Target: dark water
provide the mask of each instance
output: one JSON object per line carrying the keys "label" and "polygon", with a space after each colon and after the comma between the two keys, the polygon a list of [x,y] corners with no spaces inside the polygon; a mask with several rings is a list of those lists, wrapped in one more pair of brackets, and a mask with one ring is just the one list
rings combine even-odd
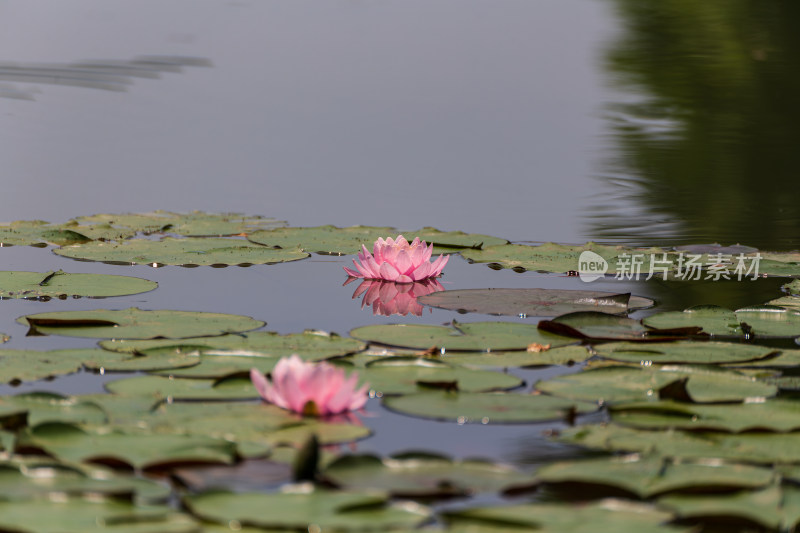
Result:
{"label": "dark water", "polygon": [[[694,5],[667,0],[453,1],[213,2],[136,0],[111,4],[98,0],[48,4],[13,0],[0,3],[0,160],[3,164],[0,218],[60,220],[100,212],[171,210],[237,211],[287,219],[294,225],[369,224],[482,232],[520,241],[582,242],[596,240],[634,244],[741,243],[766,249],[797,249],[800,245],[798,117],[800,39],[795,31],[799,6],[792,2],[709,1]],[[420,317],[379,317],[350,298],[355,286],[341,287],[348,258],[320,256],[291,264],[218,269],[126,267],[72,261],[32,247],[1,248],[2,269],[112,273],[145,277],[161,284],[155,292],[110,300],[0,301],[0,330],[13,336],[5,347],[40,349],[92,346],[92,340],[26,336],[15,318],[38,311],[136,307],[243,313],[269,322],[266,328],[288,334],[309,328],[346,333],[353,327],[376,323],[498,319],[433,310]],[[357,449],[387,453],[411,448],[441,450],[457,456],[486,456],[526,467],[576,452],[551,443],[541,432],[558,424],[515,426],[459,426],[392,415],[371,399],[364,422],[376,432]],[[656,299],[659,311],[709,302],[735,308],[779,297],[780,280],[684,283],[626,282],[609,279],[591,284],[593,290],[629,291]],[[513,287],[588,288],[578,278],[494,270],[453,258],[442,281],[445,288]],[[0,394],[46,389],[72,393],[100,391],[103,381],[120,377],[79,374],[48,382],[0,387]],[[578,369],[517,370],[527,382]]]}

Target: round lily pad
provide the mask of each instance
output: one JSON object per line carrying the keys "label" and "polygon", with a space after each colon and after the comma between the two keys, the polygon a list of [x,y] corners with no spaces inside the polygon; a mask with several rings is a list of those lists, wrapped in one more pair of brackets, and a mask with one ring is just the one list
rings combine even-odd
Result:
{"label": "round lily pad", "polygon": [[55,272],[40,273],[36,272],[0,271],[0,298],[19,298],[42,299],[76,297],[104,297],[128,295],[146,292],[155,289],[158,285],[154,282],[140,278],[114,275],[71,273],[67,273],[60,270]]}
{"label": "round lily pad", "polygon": [[121,229],[129,229],[132,233],[141,232],[147,234],[158,233],[169,233],[187,236],[223,236],[244,234],[259,230],[268,229],[284,225],[284,222],[260,216],[251,216],[240,213],[224,213],[218,214],[195,211],[188,213],[175,213],[161,210],[149,213],[101,214],[89,216],[77,217],[74,222],[86,226],[106,226]]}
{"label": "round lily pad", "polygon": [[46,244],[63,245],[88,242],[92,239],[71,229],[64,228],[41,221],[18,221],[4,225],[0,225],[0,245],[42,245]]}
{"label": "round lily pad", "polygon": [[85,361],[96,361],[105,359],[109,362],[122,359],[118,356],[101,350],[88,348],[90,349],[69,349],[45,351],[27,350],[12,350],[0,349],[0,383],[9,383],[34,381],[54,376],[76,372],[82,367]]}
{"label": "round lily pad", "polygon": [[17,322],[31,327],[28,335],[60,335],[78,337],[138,339],[167,338],[184,338],[203,335],[210,336],[239,331],[246,331],[262,327],[266,323],[244,316],[215,313],[162,310],[141,310],[137,308],[118,310],[67,311],[42,313],[20,317]]}
{"label": "round lily pad", "polygon": [[82,401],[77,397],[65,397],[57,394],[40,392],[35,392],[10,396],[0,397],[0,425],[5,426],[4,420],[9,413],[22,412],[26,414],[26,425],[33,426],[47,422],[69,422],[93,424],[101,424],[107,421],[105,413],[101,408],[92,402]]}
{"label": "round lily pad", "polygon": [[271,264],[292,261],[306,258],[310,255],[297,249],[276,249],[254,244],[241,239],[211,238],[178,238],[166,237],[160,240],[135,239],[119,242],[101,242],[95,241],[84,244],[67,246],[54,250],[56,254],[75,259],[108,262],[119,264],[134,264],[200,266]]}
{"label": "round lily pad", "polygon": [[387,227],[356,226],[343,228],[331,226],[282,228],[263,231],[257,231],[249,235],[247,239],[252,242],[271,247],[276,246],[283,249],[299,249],[310,252],[333,254],[354,254],[360,252],[363,243],[371,251],[373,242],[379,238],[393,237],[397,235],[397,230]]}
{"label": "round lily pad", "polygon": [[570,365],[582,362],[593,356],[585,346],[566,346],[555,348],[549,348],[535,345],[526,351],[472,352],[451,352],[442,357],[445,361],[463,365],[497,367],[527,367],[557,365]]}
{"label": "round lily pad", "polygon": [[597,410],[597,404],[576,401],[544,395],[514,394],[506,393],[475,393],[428,392],[394,397],[387,397],[382,401],[386,407],[394,411],[413,416],[462,423],[496,424],[501,423],[529,423],[573,417],[577,414],[584,414]]}
{"label": "round lily pad", "polygon": [[249,378],[240,378],[236,377],[225,379],[220,381],[204,379],[174,378],[159,376],[137,376],[107,383],[105,387],[112,393],[123,395],[143,395],[153,398],[179,400],[233,400],[256,399],[259,395]]}
{"label": "round lily pad", "polygon": [[683,491],[693,492],[724,491],[761,488],[775,481],[775,474],[771,469],[756,466],[720,463],[688,462],[673,462],[657,457],[642,457],[635,455],[554,463],[544,466],[537,471],[538,480],[550,484],[566,484],[572,489],[577,486],[606,486],[622,489],[640,498],[649,498],[662,494]]}
{"label": "round lily pad", "polygon": [[583,246],[575,246],[546,243],[538,246],[532,246],[517,244],[507,244],[485,247],[479,250],[464,250],[460,254],[471,262],[496,264],[503,268],[509,268],[548,272],[558,272],[579,271],[579,259],[582,252],[591,251],[599,255],[603,259],[610,261],[623,251],[621,247],[599,245],[595,243],[588,243]]}
{"label": "round lily pad", "polygon": [[245,493],[211,492],[203,494],[186,496],[183,501],[191,513],[204,520],[227,524],[232,521],[249,527],[305,529],[312,524],[325,530],[377,530],[386,531],[399,528],[412,528],[429,518],[429,510],[420,506],[412,507],[389,503],[384,493],[376,492],[332,491],[321,489],[302,488],[296,492],[267,494],[259,493]]}
{"label": "round lily pad", "polygon": [[800,311],[785,308],[772,305],[763,305],[744,308],[734,311],[715,306],[705,306],[693,307],[680,312],[670,312],[658,313],[644,319],[643,323],[649,327],[660,328],[671,328],[691,326],[702,328],[702,332],[711,335],[745,337],[751,336],[772,337],[787,337],[800,336]]}
{"label": "round lily pad", "polygon": [[564,345],[574,341],[566,338],[539,331],[535,325],[506,322],[487,322],[459,323],[454,321],[452,327],[411,324],[377,325],[361,327],[351,330],[350,335],[355,338],[370,342],[417,349],[437,348],[442,354],[448,351],[489,351],[523,349],[533,343],[555,346]]}
{"label": "round lily pad", "polygon": [[478,460],[454,460],[445,456],[421,453],[408,453],[383,459],[373,455],[346,455],[335,460],[322,472],[325,478],[346,489],[376,489],[388,491],[392,496],[402,498],[428,498],[465,496],[481,492],[497,492],[507,487],[533,484],[533,476],[509,466]]}
{"label": "round lily pad", "polygon": [[611,314],[626,314],[634,310],[650,307],[655,303],[647,298],[632,296],[628,293],[621,294],[593,291],[586,291],[551,289],[462,289],[442,291],[419,297],[418,301],[424,305],[463,312],[474,312],[495,315],[520,316],[556,316],[577,311],[598,311]]}
{"label": "round lily pad", "polygon": [[638,363],[646,365],[672,363],[706,364],[739,363],[747,361],[757,361],[768,357],[777,354],[778,350],[768,347],[737,343],[701,341],[676,341],[665,343],[635,343],[617,342],[597,345],[593,348],[599,356],[612,360]]}
{"label": "round lily pad", "polygon": [[539,322],[538,327],[541,331],[583,339],[606,340],[651,341],[664,339],[679,338],[695,332],[700,328],[687,328],[668,330],[661,329],[657,330],[644,327],[639,321],[625,317],[594,311],[581,311],[559,316],[551,320],[544,320]]}

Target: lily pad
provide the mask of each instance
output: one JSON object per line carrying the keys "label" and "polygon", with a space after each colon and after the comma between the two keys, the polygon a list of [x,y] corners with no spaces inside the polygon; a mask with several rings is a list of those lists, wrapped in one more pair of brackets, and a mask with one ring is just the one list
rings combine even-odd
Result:
{"label": "lily pad", "polygon": [[284,446],[301,447],[313,434],[321,445],[341,444],[363,439],[371,435],[370,429],[355,423],[345,423],[349,421],[355,422],[357,418],[353,415],[344,417],[338,422],[325,420],[309,419],[304,420],[304,423],[285,427],[262,436],[264,440],[273,446]]}
{"label": "lily pad", "polygon": [[268,357],[218,355],[191,355],[200,353],[198,352],[154,348],[156,349],[146,350],[141,353],[146,357],[139,357],[145,360],[154,357],[165,357],[169,354],[177,353],[184,357],[196,359],[198,364],[178,368],[154,369],[151,373],[170,376],[178,378],[219,379],[233,376],[238,374],[243,376],[249,374],[252,367],[265,374],[271,372],[279,360],[278,358]]}
{"label": "lily pad", "polygon": [[396,397],[387,397],[382,401],[386,407],[394,411],[413,416],[462,423],[494,424],[503,423],[529,423],[568,418],[598,410],[596,404],[582,402],[542,395],[499,393],[482,393],[427,392]]}
{"label": "lily pad", "polygon": [[782,286],[783,290],[784,290],[790,294],[796,296],[800,296],[800,279],[796,279],[789,283]]}
{"label": "lily pad", "polygon": [[454,460],[445,456],[421,453],[408,453],[382,459],[373,455],[346,455],[335,460],[323,471],[323,476],[338,486],[349,490],[358,489],[376,489],[388,491],[394,498],[429,498],[465,496],[481,492],[496,492],[511,486],[533,485],[533,476],[512,467],[479,460]]}
{"label": "lily pad", "polygon": [[224,236],[245,234],[260,230],[283,226],[285,222],[259,216],[251,216],[240,213],[230,213],[212,214],[199,211],[193,211],[189,213],[176,213],[165,211],[156,211],[151,213],[131,214],[100,214],[89,216],[78,217],[73,221],[82,225],[95,226],[107,226],[120,229],[129,229],[132,233],[141,232],[147,234],[160,232],[188,236]]}
{"label": "lily pad", "polygon": [[215,313],[162,310],[141,310],[137,308],[118,310],[69,311],[42,313],[20,317],[17,322],[31,327],[30,335],[60,335],[78,337],[140,339],[165,338],[185,338],[202,335],[210,336],[239,331],[246,331],[262,327],[266,323],[245,316]]}
{"label": "lily pad", "polygon": [[495,315],[522,316],[556,316],[577,311],[598,311],[611,314],[626,314],[634,310],[651,307],[655,302],[646,298],[632,296],[628,293],[620,294],[592,291],[585,291],[550,289],[462,289],[437,292],[418,298],[418,302],[428,306],[463,312],[474,312]]}
{"label": "lily pad", "polygon": [[218,381],[205,379],[174,378],[159,376],[137,376],[107,383],[104,387],[113,393],[123,395],[138,395],[156,399],[189,400],[241,400],[258,398],[258,393],[252,384],[249,378],[234,377]]}
{"label": "lily pad", "polygon": [[75,533],[92,532],[129,533],[198,533],[198,524],[187,515],[175,512],[167,507],[146,506],[138,507],[125,502],[76,500],[70,501],[31,500],[25,501],[0,502],[0,529],[23,533]]}
{"label": "lily pad", "polygon": [[462,256],[472,262],[483,263],[492,263],[504,268],[550,272],[566,272],[579,270],[579,259],[582,252],[591,251],[597,254],[607,261],[611,261],[625,249],[621,247],[599,245],[595,243],[588,243],[583,246],[575,246],[546,243],[538,246],[532,246],[517,244],[507,244],[485,247],[479,250],[470,249],[461,251]]}
{"label": "lily pad", "polygon": [[43,245],[47,244],[62,245],[89,242],[91,238],[70,229],[66,229],[43,221],[18,221],[4,225],[0,225],[0,245]]}
{"label": "lily pad", "polygon": [[559,437],[560,441],[591,448],[612,451],[640,452],[681,459],[712,459],[768,465],[775,463],[800,463],[800,433],[748,433],[734,434],[714,432],[657,431],[638,429],[612,424],[610,425],[587,425],[564,430]]}
{"label": "lily pad", "polygon": [[126,434],[113,431],[100,433],[88,432],[74,425],[61,423],[46,423],[29,430],[23,437],[25,444],[42,448],[52,455],[62,460],[78,462],[92,462],[104,464],[124,464],[136,469],[154,469],[185,464],[204,464],[208,463],[229,464],[235,462],[237,454],[235,443],[199,435]]}
{"label": "lily pad", "polygon": [[559,376],[536,383],[536,389],[547,393],[571,399],[613,404],[628,401],[678,398],[684,401],[702,403],[743,401],[748,398],[774,396],[777,392],[777,387],[733,372],[716,371],[682,366],[658,367],[642,367],[610,366],[573,374]]}
{"label": "lily pad", "polygon": [[788,432],[800,429],[800,403],[795,400],[754,398],[755,401],[747,402],[741,405],[698,405],[672,401],[627,403],[610,406],[613,421],[621,424],[641,428],[674,429],[717,431],[736,433],[747,431],[759,431]]}
{"label": "lily pad", "polygon": [[271,247],[278,247],[284,249],[299,249],[309,252],[333,254],[354,254],[360,252],[363,243],[371,251],[373,242],[379,238],[384,238],[397,235],[397,230],[387,227],[356,226],[343,228],[331,226],[282,228],[254,232],[248,236],[248,240],[255,243]]}
{"label": "lily pad", "polygon": [[581,311],[559,316],[551,320],[544,320],[539,322],[538,327],[541,331],[582,339],[606,340],[651,341],[680,338],[696,332],[700,329],[698,328],[650,329],[645,327],[637,320],[595,311]]}
{"label": "lily pad", "polygon": [[638,455],[624,456],[554,463],[544,466],[537,471],[537,480],[550,484],[564,484],[571,488],[578,486],[607,486],[624,490],[640,498],[647,499],[662,494],[684,491],[695,492],[728,491],[735,489],[752,489],[764,487],[775,481],[776,476],[772,469],[747,465],[700,462],[674,462],[657,457],[642,457]]}
{"label": "lily pad", "polygon": [[[473,508],[445,512],[442,517],[449,526],[457,531],[459,526],[464,527],[463,531],[490,532],[494,530],[482,528],[500,527],[513,528],[517,531],[538,531],[566,533],[688,533],[695,528],[662,525],[672,519],[673,515],[663,509],[647,504],[622,500],[605,499],[598,502],[576,505],[557,503],[537,503]],[[500,531],[512,532],[512,528]]]}
{"label": "lily pad", "polygon": [[49,422],[67,422],[97,424],[105,423],[107,419],[104,411],[94,403],[82,401],[77,397],[67,397],[51,393],[35,392],[10,396],[0,397],[0,426],[6,426],[5,413],[25,413],[26,425],[33,427],[39,424]]}
{"label": "lily pad", "polygon": [[301,487],[294,493],[287,492],[270,494],[213,492],[197,495],[186,496],[183,501],[191,513],[204,520],[227,524],[233,521],[242,525],[266,528],[280,528],[307,529],[311,523],[324,530],[333,529],[338,531],[377,530],[385,531],[398,528],[411,528],[426,520],[430,513],[425,507],[389,503],[385,493],[375,492],[333,491]]}
{"label": "lily pad", "polygon": [[475,249],[481,249],[487,247],[508,244],[508,240],[487,235],[479,234],[466,233],[459,231],[444,232],[431,227],[426,227],[419,230],[410,230],[400,232],[410,241],[417,237],[421,240],[433,245],[438,249],[442,248],[449,249]]}
{"label": "lily pad", "polygon": [[40,273],[36,272],[0,271],[0,298],[23,298],[40,299],[76,297],[82,296],[95,298],[136,294],[150,291],[156,288],[158,284],[149,280],[133,277],[97,274],[66,273],[60,270],[55,272]]}
{"label": "lily pad", "polygon": [[594,349],[599,356],[612,360],[639,363],[643,365],[674,363],[705,364],[738,363],[762,360],[779,352],[775,349],[761,346],[736,343],[710,342],[675,341],[666,343],[631,343],[619,342],[596,345]]}
{"label": "lily pad", "polygon": [[387,357],[378,359],[366,365],[366,369],[358,371],[360,380],[369,383],[371,389],[381,394],[408,394],[432,388],[445,388],[468,392],[478,392],[516,388],[522,384],[522,380],[512,375],[496,372],[471,369],[449,364],[443,361],[429,358],[401,357]]}
{"label": "lily pad", "polygon": [[682,312],[677,311],[658,313],[643,319],[643,323],[649,327],[662,328],[701,327],[702,332],[711,335],[744,337],[742,336],[783,337],[800,336],[800,312],[771,305],[763,305],[739,309],[735,312],[718,306],[701,306],[689,308]]}
{"label": "lily pad", "polygon": [[451,352],[442,357],[445,361],[462,365],[496,367],[502,368],[515,367],[526,367],[560,365],[570,365],[582,362],[593,356],[584,346],[565,346],[557,348],[549,348],[534,345],[534,347],[525,351],[487,352],[476,353],[472,352]]}
{"label": "lily pad", "polygon": [[178,238],[166,237],[160,240],[135,239],[119,242],[96,242],[67,246],[54,250],[56,254],[80,260],[108,262],[118,264],[133,264],[199,266],[218,266],[264,264],[272,264],[303,259],[310,255],[297,249],[275,249],[257,245],[241,239],[215,238]]}
{"label": "lily pad", "polygon": [[45,351],[25,350],[11,350],[1,349],[0,354],[0,383],[11,383],[33,381],[42,379],[57,375],[73,373],[82,368],[84,359],[89,359],[105,355],[102,350],[92,349],[72,349]]}
{"label": "lily pad", "polygon": [[442,353],[449,351],[490,351],[524,349],[532,343],[555,346],[565,345],[574,342],[566,338],[539,331],[535,325],[506,322],[484,322],[460,323],[453,321],[452,327],[412,324],[377,325],[361,327],[351,330],[350,335],[355,338],[369,342],[418,349],[436,348]]}

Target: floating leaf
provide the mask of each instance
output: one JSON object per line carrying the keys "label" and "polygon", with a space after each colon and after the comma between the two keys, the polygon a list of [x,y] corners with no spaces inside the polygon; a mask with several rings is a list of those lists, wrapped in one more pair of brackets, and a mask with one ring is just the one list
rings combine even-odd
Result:
{"label": "floating leaf", "polygon": [[608,262],[624,250],[622,247],[606,246],[588,242],[585,246],[575,246],[546,243],[538,246],[532,246],[516,244],[508,244],[493,246],[487,246],[480,250],[464,250],[460,254],[471,262],[484,263],[492,263],[504,268],[550,272],[560,272],[577,271],[579,267],[579,259],[582,252],[591,251],[599,255]]}
{"label": "floating leaf", "polygon": [[0,245],[42,245],[46,244],[65,245],[88,242],[91,238],[72,230],[53,225],[43,221],[19,221],[4,225],[0,225]]}
{"label": "floating leaf", "polygon": [[796,279],[789,283],[782,286],[783,290],[787,291],[790,294],[796,296],[800,296],[800,279]]}
{"label": "floating leaf", "polygon": [[767,400],[761,398],[744,404],[710,405],[700,405],[669,401],[653,402],[642,402],[619,404],[610,407],[612,418],[615,422],[632,427],[665,429],[672,428],[690,430],[724,431],[734,433],[749,431],[763,431],[786,432],[800,429],[800,402],[778,398]]}
{"label": "floating leaf", "polygon": [[275,219],[258,216],[251,216],[240,213],[231,213],[211,214],[198,211],[183,214],[164,211],[156,211],[151,213],[131,214],[99,214],[90,216],[78,217],[73,222],[90,226],[107,226],[119,229],[127,229],[133,233],[140,232],[147,234],[163,232],[187,236],[219,236],[238,235],[252,232],[258,230],[268,229],[286,224]]}
{"label": "floating leaf", "polygon": [[76,297],[104,297],[128,295],[146,292],[154,289],[159,285],[154,282],[140,278],[123,276],[98,274],[67,273],[60,270],[55,272],[42,273],[34,272],[0,271],[0,298],[23,298],[42,299]]}
{"label": "floating leaf", "polygon": [[258,398],[258,393],[248,378],[241,378],[235,377],[219,381],[204,379],[176,378],[157,376],[137,376],[107,383],[106,388],[113,393],[123,395],[136,395],[145,396],[157,399],[190,400],[241,400]]}
{"label": "floating leaf", "polygon": [[152,469],[191,463],[203,463],[229,464],[234,462],[237,454],[234,443],[199,435],[126,434],[115,432],[91,433],[70,424],[56,423],[45,423],[30,430],[23,437],[26,444],[42,448],[59,459],[68,461],[118,464],[122,463],[136,469]]}
{"label": "floating leaf", "polygon": [[274,446],[288,446],[299,448],[313,435],[317,438],[320,445],[339,444],[364,439],[372,433],[368,428],[354,423],[344,423],[313,419],[304,419],[304,423],[279,429],[261,437]]}
{"label": "floating leaf", "polygon": [[67,422],[97,424],[101,424],[107,421],[104,411],[98,406],[90,402],[82,401],[76,397],[67,397],[52,393],[36,392],[10,396],[0,397],[0,425],[5,426],[3,412],[25,412],[27,425],[32,427],[45,422]]}
{"label": "floating leaf", "polygon": [[458,391],[474,392],[509,389],[522,385],[522,380],[512,375],[495,372],[470,369],[450,364],[446,362],[427,358],[401,357],[387,357],[378,359],[368,364],[365,369],[359,371],[359,376],[362,381],[369,383],[371,389],[383,394],[405,394],[412,393],[436,386],[435,384],[449,384]]}
{"label": "floating leaf", "polygon": [[359,327],[350,332],[351,337],[370,342],[417,349],[427,349],[435,346],[442,353],[449,351],[489,351],[523,349],[532,343],[555,346],[569,344],[571,340],[539,331],[535,325],[506,322],[486,322],[458,323],[454,321],[452,327],[412,324],[379,325]]}
{"label": "floating leaf", "polygon": [[665,343],[630,343],[620,342],[595,345],[595,350],[598,356],[619,361],[639,363],[643,365],[673,363],[704,364],[737,363],[748,361],[757,361],[776,354],[778,350],[767,347],[737,343],[677,341]]}
{"label": "floating leaf", "polygon": [[800,297],[794,295],[790,296],[786,296],[768,301],[766,305],[782,307],[796,312],[800,310]]}
{"label": "floating leaf", "polygon": [[160,240],[135,239],[119,242],[96,242],[67,246],[54,250],[56,254],[80,260],[108,262],[118,264],[134,264],[200,266],[270,264],[292,261],[306,258],[310,255],[297,249],[275,249],[257,245],[241,239],[213,238],[178,238],[166,237]]}
{"label": "floating leaf", "polygon": [[674,462],[658,457],[642,457],[634,455],[554,463],[544,466],[537,471],[538,480],[551,484],[566,484],[569,490],[581,485],[614,487],[624,490],[640,498],[646,499],[661,494],[680,491],[698,492],[727,491],[734,489],[751,489],[763,487],[773,482],[776,476],[772,469],[754,466],[719,463],[695,462]]}
{"label": "floating leaf", "polygon": [[547,393],[577,400],[594,401],[600,403],[611,403],[672,397],[666,387],[677,385],[684,401],[691,401],[699,403],[733,401],[743,401],[747,398],[773,396],[778,392],[776,387],[749,377],[729,372],[712,371],[699,368],[677,366],[663,367],[642,367],[612,366],[577,373],[559,376],[536,383],[536,389]]}
{"label": "floating leaf", "polygon": [[103,351],[92,349],[72,349],[45,351],[23,350],[11,350],[1,349],[0,354],[0,383],[13,383],[21,381],[33,381],[57,375],[66,374],[78,371],[82,366],[84,359],[94,357]]}
{"label": "floating leaf", "polygon": [[697,328],[689,328],[661,329],[657,330],[644,327],[639,321],[624,317],[611,315],[595,311],[581,311],[559,316],[551,320],[539,321],[538,329],[554,334],[563,335],[581,339],[608,340],[651,341],[678,338],[696,332]]}
{"label": "floating leaf", "polygon": [[461,423],[480,423],[484,424],[511,423],[529,423],[573,417],[578,414],[584,414],[597,410],[597,405],[543,395],[514,394],[504,393],[482,393],[427,392],[396,397],[387,397],[382,401],[387,408],[405,414],[422,418],[429,418]]}
{"label": "floating leaf", "polygon": [[30,326],[33,334],[74,336],[79,337],[135,339],[168,338],[185,338],[202,335],[210,336],[239,331],[246,331],[262,327],[265,323],[245,316],[216,313],[161,310],[141,310],[136,307],[122,310],[104,310],[49,312],[23,316],[18,319],[18,323]]}
{"label": "floating leaf", "polygon": [[734,312],[717,306],[705,306],[693,307],[680,312],[666,312],[653,315],[644,319],[643,323],[648,326],[658,328],[672,328],[692,326],[701,327],[703,332],[711,335],[726,336],[753,336],[769,337],[774,336],[781,337],[800,336],[800,312],[771,305],[763,305],[743,308]]}
{"label": "floating leaf", "polygon": [[553,348],[537,351],[528,350],[520,351],[474,353],[466,352],[452,352],[444,355],[443,360],[453,363],[465,365],[497,367],[522,367],[560,365],[569,365],[582,362],[593,356],[584,346],[564,346],[557,348]]}
{"label": "floating leaf", "polygon": [[373,455],[346,455],[335,460],[322,472],[325,478],[346,489],[376,489],[389,491],[392,496],[402,498],[428,498],[465,496],[480,492],[495,492],[511,486],[532,485],[533,477],[512,467],[479,460],[454,460],[445,456],[420,453],[408,453],[383,459]]}
{"label": "floating leaf", "polygon": [[773,352],[770,356],[760,359],[725,365],[728,367],[735,368],[788,368],[800,366],[800,349],[782,349]]}
{"label": "floating leaf", "polygon": [[443,248],[458,250],[463,248],[472,249],[481,249],[487,247],[508,244],[508,240],[487,235],[466,233],[459,231],[444,232],[431,227],[426,227],[419,230],[408,230],[400,232],[410,241],[417,237],[421,240],[433,245],[438,249]]}
{"label": "floating leaf", "polygon": [[187,496],[183,500],[189,511],[204,520],[226,524],[234,521],[243,525],[270,528],[307,529],[311,523],[324,530],[376,530],[385,531],[398,528],[411,528],[428,519],[429,511],[421,506],[413,507],[389,503],[385,494],[377,492],[332,491],[311,488],[293,493],[275,493],[271,494],[214,492]]}
{"label": "floating leaf", "polygon": [[360,252],[362,244],[367,246],[371,250],[373,242],[379,238],[384,238],[397,235],[397,230],[387,227],[356,226],[343,228],[332,226],[320,226],[318,227],[281,228],[271,230],[254,232],[247,238],[252,242],[271,247],[277,246],[283,249],[301,249],[307,252],[312,252],[334,254],[354,254]]}
{"label": "floating leaf", "polygon": [[198,533],[198,524],[186,515],[174,512],[171,508],[154,506],[138,507],[125,502],[80,500],[68,501],[32,500],[21,502],[0,502],[0,529],[23,533],[76,533],[80,532],[139,533]]}
{"label": "floating leaf", "polygon": [[[662,525],[674,518],[672,514],[651,505],[623,500],[604,499],[598,502],[578,505],[555,503],[539,503],[485,507],[476,507],[444,513],[443,518],[447,524],[457,531],[493,532],[492,527],[509,528],[498,530],[506,532],[539,530],[557,533],[688,533],[694,529]],[[464,526],[463,530],[455,529]]]}
{"label": "floating leaf", "polygon": [[474,312],[495,315],[522,316],[556,316],[577,311],[598,311],[611,314],[625,314],[634,310],[650,307],[655,303],[649,299],[623,294],[602,292],[550,289],[463,289],[438,292],[417,298],[419,302],[429,306],[462,312]]}

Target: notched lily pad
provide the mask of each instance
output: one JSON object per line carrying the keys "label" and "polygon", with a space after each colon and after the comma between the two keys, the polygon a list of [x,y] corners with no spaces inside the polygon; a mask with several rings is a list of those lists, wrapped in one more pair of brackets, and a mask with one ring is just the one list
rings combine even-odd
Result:
{"label": "notched lily pad", "polygon": [[625,317],[611,315],[595,311],[581,311],[559,316],[551,320],[539,321],[538,328],[545,332],[581,339],[607,340],[648,341],[679,339],[699,332],[699,328],[685,327],[666,329],[645,328],[639,321]]}
{"label": "notched lily pad", "polygon": [[454,460],[445,456],[421,453],[408,453],[384,458],[371,455],[346,455],[335,460],[323,471],[324,478],[345,489],[376,489],[388,491],[393,497],[418,499],[460,497],[482,492],[496,492],[512,486],[517,487],[533,485],[533,476],[510,466],[477,460]]}
{"label": "notched lily pad", "polygon": [[199,211],[193,211],[189,213],[176,213],[161,210],[149,213],[101,214],[89,216],[77,217],[72,222],[86,227],[104,226],[129,231],[133,234],[139,232],[147,234],[158,233],[168,233],[186,236],[224,236],[246,234],[259,230],[268,229],[284,225],[286,223],[272,218],[246,215],[241,213],[207,213]]}
{"label": "notched lily pad", "polygon": [[482,393],[428,392],[395,397],[387,397],[382,401],[386,407],[394,411],[413,416],[462,423],[496,424],[501,423],[530,423],[548,420],[572,419],[577,415],[597,411],[597,404],[583,402],[543,395],[514,394],[506,393]]}
{"label": "notched lily pad", "polygon": [[42,313],[20,317],[17,322],[31,327],[28,335],[61,335],[79,337],[136,339],[171,338],[184,338],[202,335],[212,336],[226,333],[256,329],[262,327],[265,323],[246,316],[215,313],[162,310],[141,310],[136,307],[120,310],[69,311]]}
{"label": "notched lily pad", "polygon": [[521,350],[533,343],[545,345],[549,344],[553,347],[572,343],[570,339],[539,331],[535,325],[506,322],[484,322],[460,323],[453,321],[452,327],[411,324],[377,325],[361,327],[351,330],[350,335],[355,338],[369,342],[418,349],[437,348],[441,354],[450,351],[478,351]]}
{"label": "notched lily pad", "polygon": [[67,246],[54,250],[56,254],[80,260],[107,262],[117,264],[135,264],[197,266],[219,266],[265,264],[272,264],[303,259],[310,255],[297,249],[276,249],[254,244],[241,239],[215,238],[178,238],[166,237],[160,240],[135,239],[119,242],[93,242],[77,245]]}
{"label": "notched lily pad", "polygon": [[577,271],[579,267],[579,259],[582,252],[591,251],[597,254],[606,261],[610,261],[625,249],[621,247],[599,245],[595,243],[588,243],[583,246],[564,245],[551,243],[547,243],[537,246],[532,246],[517,244],[508,244],[485,247],[479,250],[462,250],[460,254],[471,262],[496,264],[503,268],[549,272],[560,272]]}
{"label": "notched lily pad", "polygon": [[354,254],[360,252],[363,243],[371,251],[373,242],[379,238],[393,237],[397,236],[397,232],[394,228],[386,227],[357,226],[342,228],[330,226],[285,228],[254,232],[247,238],[252,242],[266,246],[284,249],[300,249],[307,252],[333,254]]}
{"label": "notched lily pad", "polygon": [[618,294],[605,292],[549,289],[540,289],[466,289],[441,291],[418,298],[419,302],[428,306],[463,312],[474,312],[495,315],[520,316],[556,316],[577,311],[596,311],[612,314],[626,314],[634,310],[651,307],[655,303],[650,299],[632,296],[628,293]]}
{"label": "notched lily pad", "polygon": [[159,376],[138,376],[110,382],[105,385],[106,389],[115,394],[145,396],[156,399],[169,400],[245,400],[258,398],[258,393],[252,384],[249,378],[235,377],[219,380],[180,378],[174,378]]}
{"label": "notched lily pad", "polygon": [[76,231],[64,228],[42,221],[18,221],[0,226],[0,245],[44,245],[48,244],[59,245],[65,245],[89,242],[91,238]]}
{"label": "notched lily pad", "polygon": [[700,364],[741,363],[751,361],[758,361],[777,354],[778,350],[767,347],[737,343],[676,341],[665,343],[634,343],[618,342],[603,344],[598,344],[595,348],[597,355],[612,360],[637,363],[644,365],[681,363]]}
{"label": "notched lily pad", "polygon": [[549,348],[545,346],[533,344],[527,351],[506,351],[477,353],[465,352],[451,352],[442,357],[448,362],[471,366],[482,366],[503,368],[512,367],[529,367],[559,365],[571,365],[585,361],[593,356],[585,346],[566,346],[555,348]]}
{"label": "notched lily pad", "polygon": [[688,308],[682,312],[677,311],[658,313],[642,320],[645,325],[655,328],[670,328],[693,327],[702,328],[703,333],[716,336],[747,337],[785,337],[800,336],[800,311],[769,305],[763,305],[739,309],[735,312],[718,306],[700,306]]}
{"label": "notched lily pad", "polygon": [[105,413],[99,406],[91,402],[81,400],[80,397],[67,397],[52,393],[34,392],[10,396],[0,397],[0,426],[5,427],[14,422],[9,420],[9,415],[13,413],[25,413],[24,424],[32,427],[46,422],[67,422],[93,424],[101,424],[107,421]]}
{"label": "notched lily pad", "polygon": [[[91,349],[69,349],[45,351],[27,350],[14,350],[0,349],[0,383],[13,383],[33,381],[59,375],[72,373],[78,371],[83,365],[84,361],[96,360],[108,356],[107,351]],[[112,354],[108,359],[116,360],[120,358]]]}
{"label": "notched lily pad", "polygon": [[42,299],[76,297],[89,297],[96,298],[136,294],[150,291],[156,288],[158,284],[148,280],[134,277],[98,274],[67,273],[60,270],[53,272],[42,273],[36,272],[0,271],[0,298],[17,298]]}

